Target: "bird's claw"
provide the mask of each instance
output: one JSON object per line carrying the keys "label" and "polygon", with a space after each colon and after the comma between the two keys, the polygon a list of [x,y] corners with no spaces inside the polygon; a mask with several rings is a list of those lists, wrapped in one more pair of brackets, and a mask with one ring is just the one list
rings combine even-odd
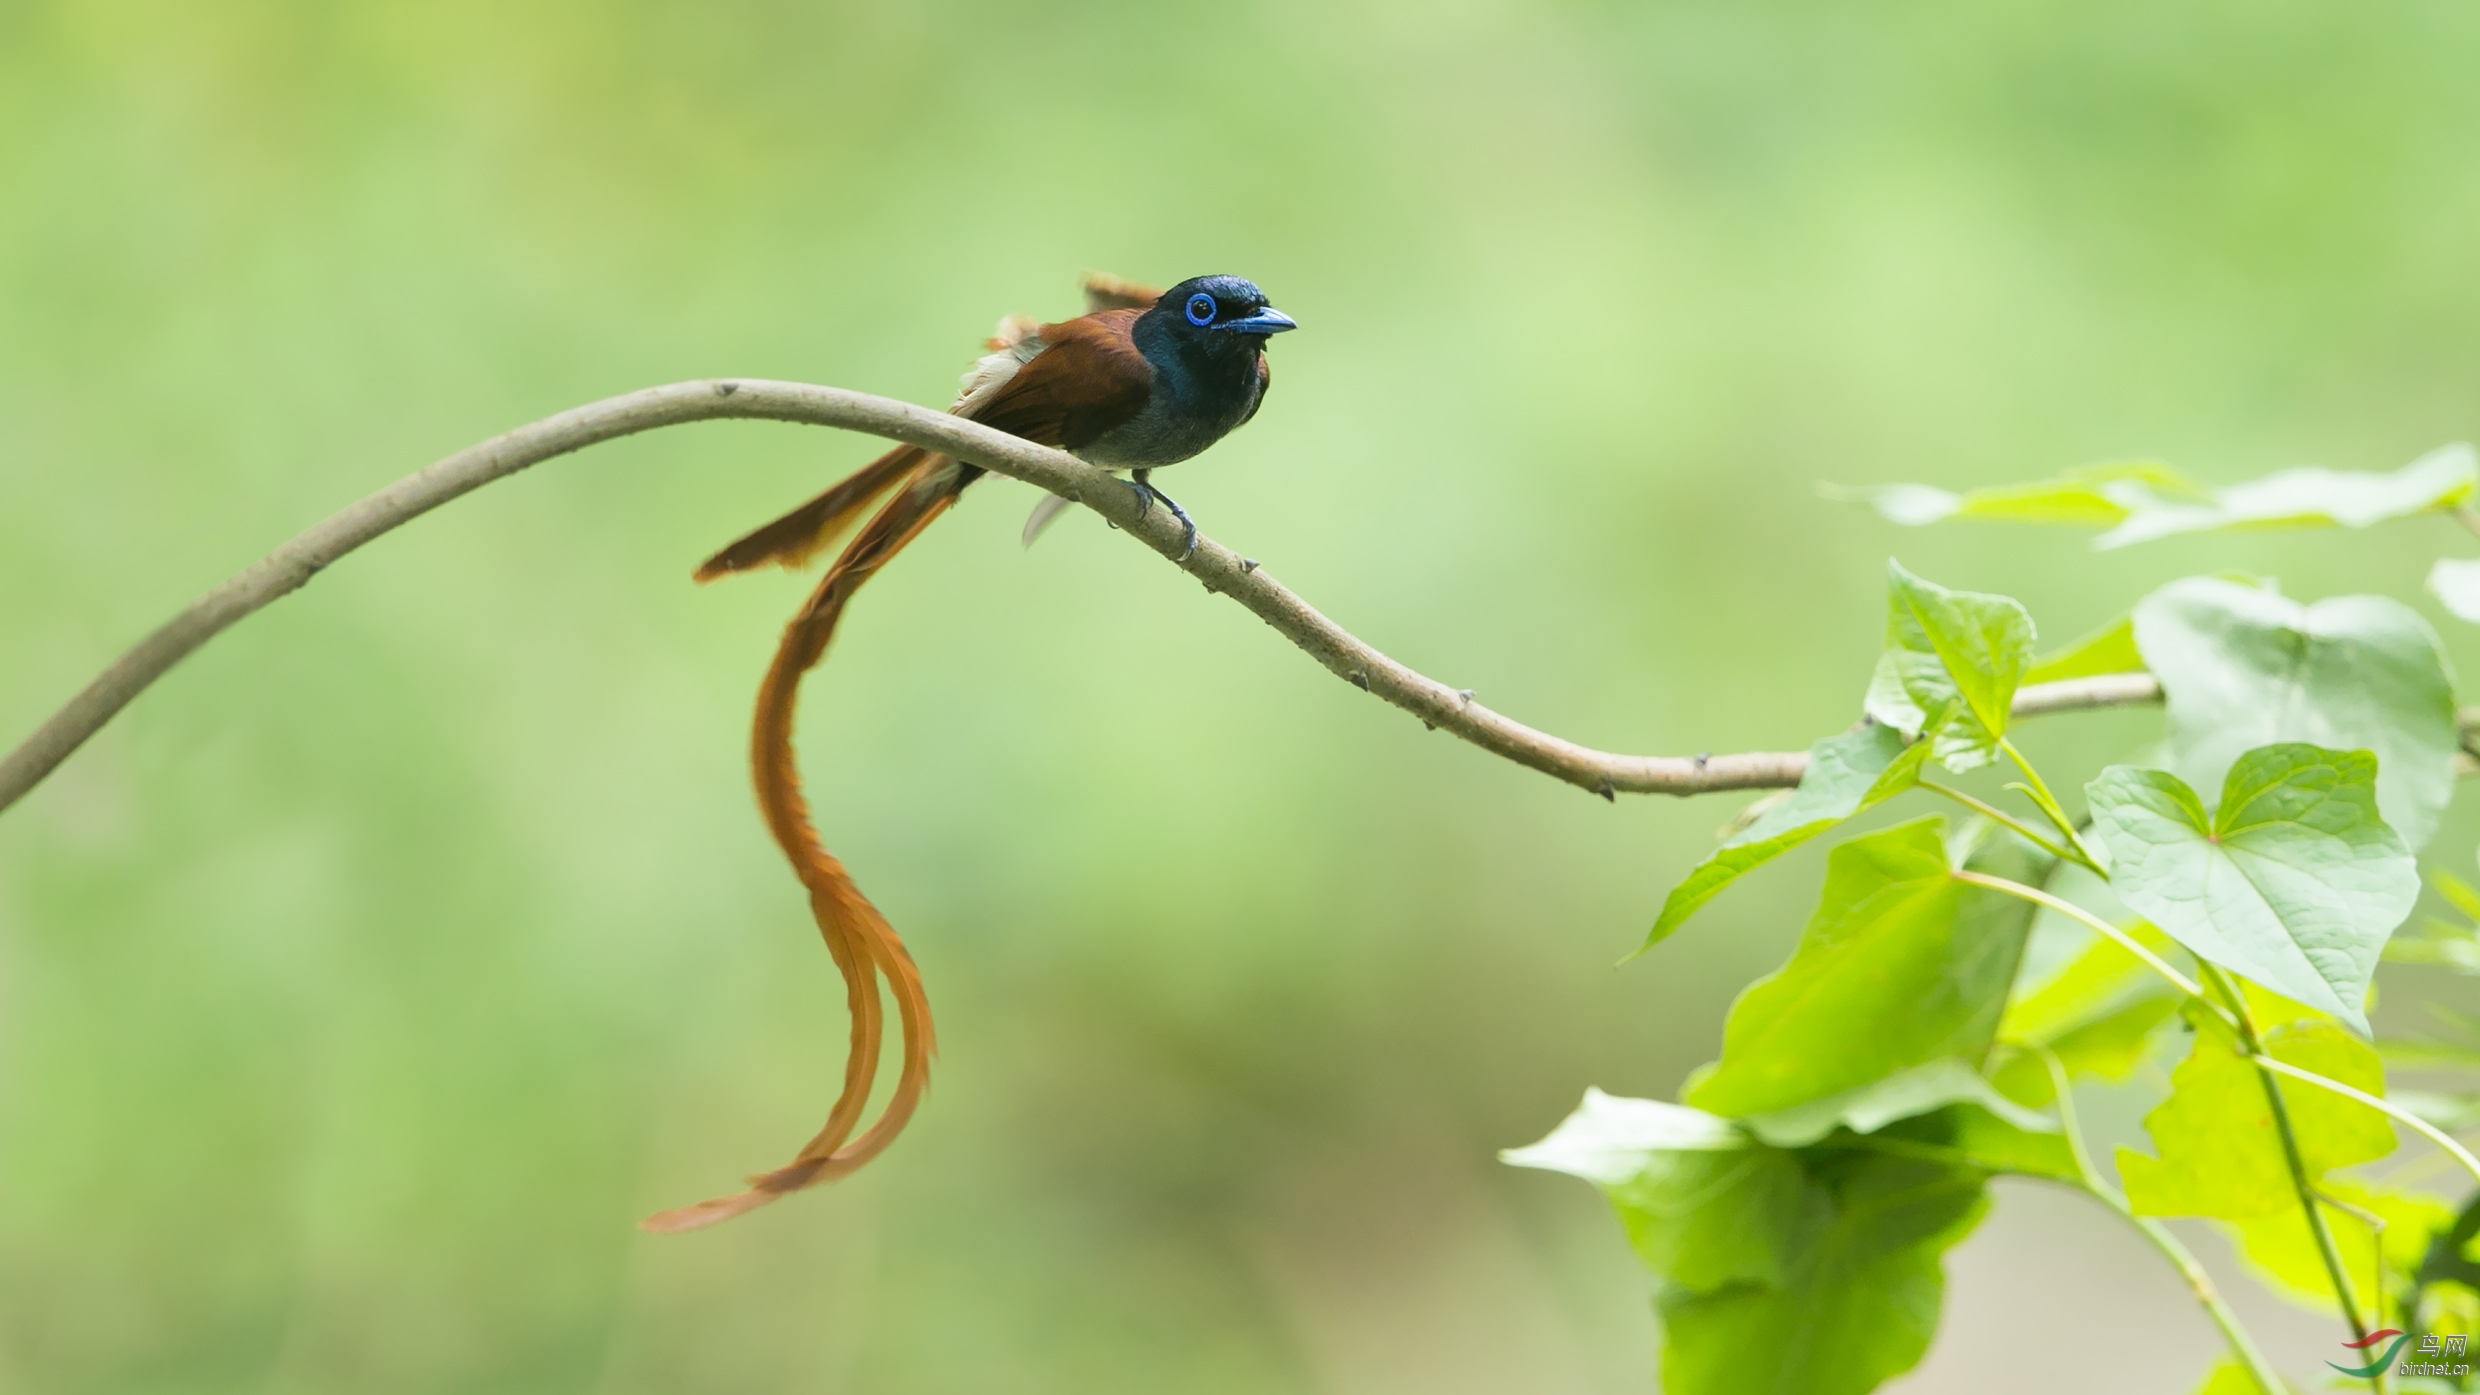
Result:
{"label": "bird's claw", "polygon": [[1178,560],[1184,563],[1195,556],[1199,542],[1199,531],[1193,520],[1175,500],[1149,484],[1146,471],[1134,471],[1131,486],[1139,496],[1141,517],[1157,501],[1167,508],[1185,529],[1184,548]]}

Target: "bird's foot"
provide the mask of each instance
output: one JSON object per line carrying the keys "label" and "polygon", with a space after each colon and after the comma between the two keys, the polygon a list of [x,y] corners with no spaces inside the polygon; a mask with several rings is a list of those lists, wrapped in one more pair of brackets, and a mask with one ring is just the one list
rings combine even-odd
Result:
{"label": "bird's foot", "polygon": [[1133,487],[1138,493],[1142,510],[1149,509],[1153,502],[1160,501],[1185,528],[1185,544],[1178,561],[1185,562],[1194,556],[1198,546],[1199,534],[1197,527],[1185,510],[1172,498],[1149,483],[1150,470],[1136,470],[1132,472]]}

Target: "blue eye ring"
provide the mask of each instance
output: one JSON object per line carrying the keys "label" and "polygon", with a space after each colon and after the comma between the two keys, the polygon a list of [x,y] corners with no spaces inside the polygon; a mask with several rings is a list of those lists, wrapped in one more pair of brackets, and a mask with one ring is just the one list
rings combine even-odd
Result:
{"label": "blue eye ring", "polygon": [[1200,291],[1187,299],[1184,309],[1185,317],[1191,325],[1201,327],[1209,326],[1215,317],[1217,307],[1214,297]]}

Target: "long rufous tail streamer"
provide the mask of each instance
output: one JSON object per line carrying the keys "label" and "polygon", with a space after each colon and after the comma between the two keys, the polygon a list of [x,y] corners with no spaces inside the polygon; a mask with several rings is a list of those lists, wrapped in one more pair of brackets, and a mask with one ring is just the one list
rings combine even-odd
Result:
{"label": "long rufous tail streamer", "polygon": [[[920,1104],[935,1046],[927,1001],[918,972],[896,933],[822,843],[809,818],[791,740],[801,679],[821,660],[846,605],[864,583],[951,506],[983,470],[909,445],[889,451],[795,511],[745,536],[708,559],[695,573],[700,582],[766,565],[802,566],[891,490],[895,495],[862,527],[788,626],[760,690],[750,743],[754,786],[767,826],[809,893],[813,917],[848,990],[851,1036],[843,1087],[822,1129],[785,1166],[750,1178],[750,1190],[650,1216],[640,1227],[655,1232],[687,1231],[733,1218],[791,1193],[852,1172],[889,1146]],[[1004,359],[1040,327],[1028,317],[1010,316],[984,346],[995,355],[976,365],[954,410],[976,416],[989,399],[976,385],[997,389],[1015,365]],[[895,1088],[875,1124],[853,1139],[879,1071],[885,1020],[877,983],[883,975],[896,1000],[904,1052]],[[1089,311],[1150,306],[1162,295],[1160,289],[1090,272],[1084,280]]]}
{"label": "long rufous tail streamer", "polygon": [[[733,544],[698,570],[700,580],[773,562],[793,565],[813,554],[891,487],[898,492],[853,539],[788,626],[760,690],[751,741],[753,779],[765,823],[809,893],[814,920],[848,988],[851,1041],[842,1091],[822,1128],[785,1166],[750,1178],[750,1190],[650,1216],[641,1229],[676,1233],[731,1219],[788,1194],[851,1172],[884,1150],[908,1122],[925,1089],[935,1045],[927,1001],[918,972],[896,933],[824,846],[811,823],[793,755],[792,728],[800,681],[822,658],[845,606],[862,585],[952,504],[980,470],[908,446],[891,451],[793,514]],[[853,1139],[878,1071],[885,1018],[877,985],[883,975],[896,1000],[904,1054],[894,1091],[874,1125]]]}

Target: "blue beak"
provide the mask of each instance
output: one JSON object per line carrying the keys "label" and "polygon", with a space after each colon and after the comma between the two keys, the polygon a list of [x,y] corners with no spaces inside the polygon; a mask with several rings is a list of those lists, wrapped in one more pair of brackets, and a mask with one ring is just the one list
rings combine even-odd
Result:
{"label": "blue beak", "polygon": [[1264,307],[1247,317],[1213,325],[1214,330],[1266,336],[1297,328],[1297,323],[1287,315],[1271,307]]}

